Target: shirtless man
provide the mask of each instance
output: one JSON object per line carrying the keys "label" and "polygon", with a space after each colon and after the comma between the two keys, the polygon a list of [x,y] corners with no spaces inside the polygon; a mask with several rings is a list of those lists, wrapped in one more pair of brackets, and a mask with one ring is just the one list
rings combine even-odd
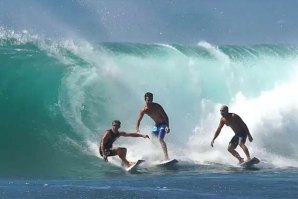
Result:
{"label": "shirtless man", "polygon": [[253,139],[246,124],[243,121],[237,114],[233,113],[229,113],[228,107],[224,105],[220,108],[220,112],[222,116],[218,127],[216,131],[213,139],[211,142],[211,146],[213,147],[214,142],[217,137],[220,133],[222,128],[224,125],[229,126],[231,127],[235,134],[231,140],[228,147],[228,151],[235,157],[239,160],[239,164],[243,162],[244,162],[244,160],[235,149],[236,149],[237,145],[239,145],[243,150],[247,158],[246,162],[247,161],[250,160],[250,155],[248,150],[245,144],[247,136],[249,140],[252,143]]}
{"label": "shirtless man", "polygon": [[167,146],[164,140],[165,135],[170,132],[169,124],[169,120],[167,115],[166,113],[160,104],[156,103],[153,102],[153,94],[149,92],[147,92],[144,97],[145,99],[146,104],[141,110],[138,117],[136,127],[137,132],[139,132],[139,129],[140,123],[145,113],[146,114],[155,122],[152,133],[158,138],[163,150],[164,155],[164,159],[167,160],[169,159],[167,148]]}
{"label": "shirtless man", "polygon": [[149,136],[147,135],[143,135],[139,133],[129,133],[123,132],[118,131],[122,123],[118,120],[114,120],[112,123],[112,129],[106,130],[102,137],[99,148],[99,152],[105,161],[108,161],[107,157],[111,156],[115,156],[118,155],[122,161],[122,165],[123,164],[127,167],[129,167],[132,163],[129,162],[126,158],[127,149],[123,147],[121,147],[113,148],[113,144],[120,136],[127,137],[138,137],[149,138]]}

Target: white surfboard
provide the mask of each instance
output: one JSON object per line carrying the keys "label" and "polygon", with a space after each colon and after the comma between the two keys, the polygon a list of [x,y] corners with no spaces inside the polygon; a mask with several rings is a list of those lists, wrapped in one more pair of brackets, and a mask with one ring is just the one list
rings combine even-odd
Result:
{"label": "white surfboard", "polygon": [[244,162],[239,165],[243,167],[248,167],[253,165],[256,164],[257,164],[261,161],[255,157],[254,156],[251,160],[247,161]]}
{"label": "white surfboard", "polygon": [[170,159],[168,160],[162,161],[155,164],[157,166],[168,166],[173,165],[179,162],[177,161],[179,160],[174,159]]}
{"label": "white surfboard", "polygon": [[137,169],[138,165],[145,161],[146,160],[137,160],[136,162],[129,167],[125,167],[125,170],[129,172],[134,171]]}

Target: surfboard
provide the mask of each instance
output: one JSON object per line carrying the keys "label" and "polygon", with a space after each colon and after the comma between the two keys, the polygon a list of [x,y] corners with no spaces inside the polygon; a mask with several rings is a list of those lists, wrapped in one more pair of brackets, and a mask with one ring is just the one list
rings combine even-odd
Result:
{"label": "surfboard", "polygon": [[137,160],[136,162],[129,167],[125,167],[125,170],[129,172],[134,171],[137,169],[138,165],[145,161],[146,160]]}
{"label": "surfboard", "polygon": [[174,159],[170,159],[168,160],[162,161],[158,163],[154,164],[157,166],[170,166],[175,164],[178,163],[178,160]]}
{"label": "surfboard", "polygon": [[261,161],[255,157],[254,156],[251,160],[247,161],[244,162],[239,165],[243,167],[248,167],[253,165],[256,164],[257,164]]}

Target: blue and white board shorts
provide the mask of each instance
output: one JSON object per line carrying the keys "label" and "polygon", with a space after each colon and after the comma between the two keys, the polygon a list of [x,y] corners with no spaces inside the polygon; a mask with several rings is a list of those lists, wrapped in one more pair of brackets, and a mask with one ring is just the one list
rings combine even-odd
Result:
{"label": "blue and white board shorts", "polygon": [[165,130],[165,129],[167,126],[166,124],[162,123],[161,124],[157,124],[153,127],[152,132],[155,136],[160,138],[164,138],[166,133]]}

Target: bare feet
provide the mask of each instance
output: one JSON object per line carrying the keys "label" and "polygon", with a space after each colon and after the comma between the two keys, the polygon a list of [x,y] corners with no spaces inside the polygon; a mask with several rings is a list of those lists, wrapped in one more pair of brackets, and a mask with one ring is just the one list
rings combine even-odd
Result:
{"label": "bare feet", "polygon": [[243,163],[244,161],[244,159],[242,158],[239,159],[239,164]]}
{"label": "bare feet", "polygon": [[129,162],[129,164],[125,166],[128,167],[129,167],[133,165],[134,164],[136,163],[134,162]]}
{"label": "bare feet", "polygon": [[128,162],[128,164],[122,161],[121,164],[121,166],[129,168],[127,167],[129,167],[133,165],[134,164],[136,163],[134,162]]}

